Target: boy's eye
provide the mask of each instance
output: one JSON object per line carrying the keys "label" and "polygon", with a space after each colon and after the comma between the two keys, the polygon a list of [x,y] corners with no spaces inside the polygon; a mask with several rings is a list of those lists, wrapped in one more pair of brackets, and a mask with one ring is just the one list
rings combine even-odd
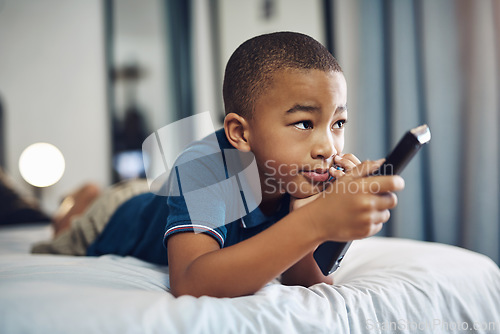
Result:
{"label": "boy's eye", "polygon": [[336,129],[340,129],[344,127],[347,122],[347,120],[337,120],[339,121],[335,122],[332,128]]}
{"label": "boy's eye", "polygon": [[313,128],[312,122],[310,121],[302,121],[294,124],[295,127],[302,130],[307,130]]}

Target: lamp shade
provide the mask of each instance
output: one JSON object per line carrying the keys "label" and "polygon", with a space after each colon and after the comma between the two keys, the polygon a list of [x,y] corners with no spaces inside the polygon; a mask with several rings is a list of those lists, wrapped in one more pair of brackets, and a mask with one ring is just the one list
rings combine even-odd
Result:
{"label": "lamp shade", "polygon": [[34,186],[39,187],[47,187],[54,184],[60,180],[65,170],[65,161],[63,155],[59,149],[53,145],[48,143],[36,143],[27,147],[22,153],[19,160],[19,169],[21,174],[25,181]]}

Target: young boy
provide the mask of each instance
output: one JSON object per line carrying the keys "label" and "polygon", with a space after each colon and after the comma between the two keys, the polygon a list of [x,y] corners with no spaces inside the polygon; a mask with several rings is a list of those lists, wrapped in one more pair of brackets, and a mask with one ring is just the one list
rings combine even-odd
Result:
{"label": "young boy", "polygon": [[[344,143],[344,125],[347,120],[346,82],[340,67],[332,55],[317,41],[300,33],[282,32],[259,36],[246,41],[233,53],[226,67],[223,90],[226,113],[223,129],[215,132],[221,150],[232,149],[253,154],[257,166],[261,200],[257,208],[240,219],[226,221],[227,214],[232,208],[224,202],[225,185],[198,201],[198,213],[188,210],[187,195],[182,193],[183,182],[176,182],[180,195],[163,197],[148,193],[134,197],[119,208],[97,240],[88,248],[87,255],[111,253],[135,256],[153,262],[164,263],[165,251],[161,249],[160,235],[167,250],[171,290],[174,295],[231,297],[253,294],[279,274],[283,284],[308,286],[321,282],[332,284],[332,278],[321,273],[312,255],[317,246],[326,241],[346,241],[368,237],[378,232],[389,217],[389,211],[398,202],[393,192],[403,189],[404,181],[400,176],[370,176],[383,161],[368,161],[361,163],[353,154],[342,154]],[[203,144],[194,143],[179,159],[195,161],[206,148]],[[210,161],[201,176],[190,175],[191,181],[200,188],[208,186],[205,176],[215,172]],[[345,172],[337,170],[332,165],[341,166]]]}

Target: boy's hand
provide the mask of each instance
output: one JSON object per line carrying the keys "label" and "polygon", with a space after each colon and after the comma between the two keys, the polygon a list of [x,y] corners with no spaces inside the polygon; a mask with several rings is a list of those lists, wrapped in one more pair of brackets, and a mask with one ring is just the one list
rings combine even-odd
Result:
{"label": "boy's hand", "polygon": [[[353,168],[343,176],[339,178],[321,193],[317,194],[304,209],[309,210],[311,221],[311,225],[315,227],[321,240],[346,241],[368,237],[375,234],[381,230],[382,224],[388,220],[390,216],[389,210],[397,206],[397,197],[393,192],[403,190],[405,181],[399,176],[369,176],[383,164],[383,159],[376,161],[366,161]],[[345,166],[348,162],[343,161]]]}
{"label": "boy's hand", "polygon": [[307,204],[312,202],[322,195],[322,193],[317,193],[317,194],[304,198],[296,198],[292,196],[291,195],[290,202],[290,206],[289,211],[291,212]]}
{"label": "boy's hand", "polygon": [[[330,167],[329,172],[332,178],[331,182],[343,176],[354,168],[362,162],[353,154],[349,153],[347,154],[335,155],[333,162],[334,164],[343,168],[345,170],[338,170],[333,167]],[[290,212],[299,208],[313,201],[321,195],[321,193],[318,193],[309,197],[300,199],[292,197],[290,203]]]}
{"label": "boy's hand", "polygon": [[[361,164],[361,161],[354,155],[350,153],[346,154],[335,155],[334,159],[334,164],[343,168],[345,173],[349,172],[357,166]],[[330,169],[335,171],[337,171],[333,168]]]}

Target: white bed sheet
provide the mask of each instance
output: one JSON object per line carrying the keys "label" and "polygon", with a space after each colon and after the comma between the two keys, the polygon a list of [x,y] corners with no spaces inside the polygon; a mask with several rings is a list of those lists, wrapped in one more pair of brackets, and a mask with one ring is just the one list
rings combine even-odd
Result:
{"label": "white bed sheet", "polygon": [[500,333],[500,271],[497,265],[485,256],[452,246],[401,239],[379,238],[375,237],[353,243],[340,268],[334,275],[335,285],[318,284],[310,288],[281,286],[277,281],[273,281],[254,295],[238,298],[184,297],[174,298],[168,291],[168,268],[156,266],[133,258],[108,255],[96,258],[28,254],[29,244],[51,236],[47,226],[0,228],[0,333],[396,333]]}

